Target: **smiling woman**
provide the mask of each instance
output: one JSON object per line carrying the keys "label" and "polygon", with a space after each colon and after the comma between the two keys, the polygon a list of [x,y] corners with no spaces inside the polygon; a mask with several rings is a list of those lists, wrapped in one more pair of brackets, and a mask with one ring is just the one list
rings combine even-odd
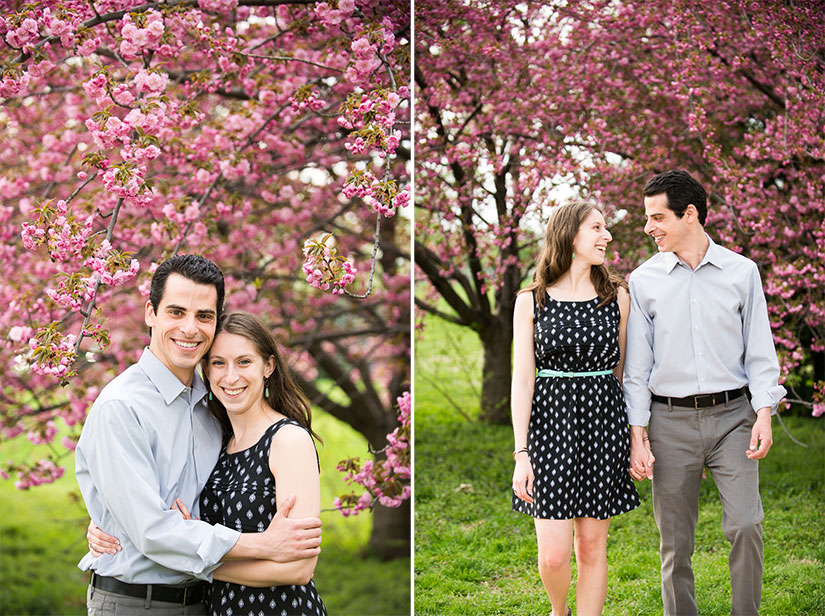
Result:
{"label": "smiling woman", "polygon": [[[302,517],[320,515],[320,482],[318,457],[314,447],[309,403],[292,379],[274,336],[256,316],[242,312],[229,312],[220,320],[214,342],[204,361],[205,381],[210,392],[208,406],[223,428],[224,446],[217,463],[201,494],[200,508],[205,521],[230,527],[242,532],[263,532],[277,512]],[[256,613],[263,606],[265,613],[298,613],[308,615],[324,615],[326,611],[312,580],[317,560],[316,556],[282,563],[264,560],[238,560],[224,562],[216,571],[208,594],[211,614]]]}
{"label": "smiling woman", "polygon": [[632,510],[640,504],[638,495],[627,471],[630,448],[621,384],[629,296],[624,281],[605,267],[605,248],[612,238],[600,208],[593,203],[574,201],[556,208],[547,225],[544,249],[538,259],[533,283],[517,295],[513,320],[514,342],[514,365],[512,385],[512,408],[514,436],[513,510],[533,516],[537,538],[539,572],[555,616],[570,616],[566,601],[571,580],[570,558],[574,544],[578,568],[577,601],[579,614],[600,614],[605,600],[607,583],[607,536],[611,517]]}

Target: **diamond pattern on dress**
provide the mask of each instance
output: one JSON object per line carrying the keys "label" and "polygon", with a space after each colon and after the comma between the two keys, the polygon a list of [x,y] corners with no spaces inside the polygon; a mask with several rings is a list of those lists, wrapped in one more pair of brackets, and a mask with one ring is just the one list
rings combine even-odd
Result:
{"label": "diamond pattern on dress", "polygon": [[[639,497],[628,471],[629,461],[629,435],[621,383],[611,374],[592,377],[536,377],[527,441],[528,452],[535,476],[533,488],[534,503],[527,503],[513,495],[513,510],[543,519],[570,519],[578,517],[608,518],[631,510],[639,505]],[[568,372],[600,371],[615,368],[620,358],[618,339],[620,313],[617,301],[599,307],[600,300],[560,302],[548,297],[539,312],[534,296],[534,349],[536,370],[549,369]]]}
{"label": "diamond pattern on dress", "polygon": [[[201,509],[204,521],[214,524],[218,523],[242,532],[263,532],[269,524],[276,512],[276,497],[275,480],[269,468],[269,456],[272,438],[282,425],[301,425],[291,419],[284,419],[268,428],[257,444],[241,452],[228,455],[224,449],[201,495]],[[207,602],[210,614],[214,616],[224,615],[255,616],[262,614],[283,614],[287,616],[326,616],[325,606],[318,595],[313,581],[306,585],[291,585],[249,589],[245,586],[215,580],[212,584]],[[262,611],[260,605],[264,605],[268,608]]]}

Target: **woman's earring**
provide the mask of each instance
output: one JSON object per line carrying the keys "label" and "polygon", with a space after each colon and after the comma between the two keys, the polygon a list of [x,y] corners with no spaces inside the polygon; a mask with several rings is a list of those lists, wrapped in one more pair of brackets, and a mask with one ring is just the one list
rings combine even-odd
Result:
{"label": "woman's earring", "polygon": [[208,398],[210,401],[213,400],[213,395],[211,391],[209,391],[208,396]]}
{"label": "woman's earring", "polygon": [[269,397],[269,393],[268,384],[265,384],[265,389],[264,394],[267,399]]}
{"label": "woman's earring", "polygon": [[573,252],[571,258],[572,259],[574,260],[576,256],[576,254],[577,253]]}

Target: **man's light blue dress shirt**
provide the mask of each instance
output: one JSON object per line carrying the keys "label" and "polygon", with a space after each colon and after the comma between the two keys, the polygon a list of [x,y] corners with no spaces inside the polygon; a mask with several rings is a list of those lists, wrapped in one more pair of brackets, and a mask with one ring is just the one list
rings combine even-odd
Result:
{"label": "man's light blue dress shirt", "polygon": [[211,580],[211,573],[240,537],[237,531],[196,520],[184,520],[179,512],[170,509],[176,498],[181,498],[193,516],[199,516],[198,503],[200,493],[216,462],[221,449],[221,430],[204,403],[206,388],[197,372],[191,387],[187,387],[146,348],[137,364],[128,368],[105,387],[91,408],[76,449],[76,477],[88,511],[93,522],[104,531],[120,539],[122,550],[116,554],[95,558],[88,554],[78,564],[82,570],[94,569],[98,575],[115,577],[127,583],[150,584],[179,584],[198,579]]}
{"label": "man's light blue dress shirt", "polygon": [[634,270],[629,279],[631,306],[628,325],[623,384],[630,425],[647,426],[650,415],[651,393],[668,397],[680,397],[721,392],[748,386],[752,396],[751,403],[755,411],[765,406],[775,409],[787,391],[778,384],[779,368],[760,277],[756,264],[745,257],[716,244],[708,236],[708,250],[697,268],[693,270],[672,252],[658,253]]}

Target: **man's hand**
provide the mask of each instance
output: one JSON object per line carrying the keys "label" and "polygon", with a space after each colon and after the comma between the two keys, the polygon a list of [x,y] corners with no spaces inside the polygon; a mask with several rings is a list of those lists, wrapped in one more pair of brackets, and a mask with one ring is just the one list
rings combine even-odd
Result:
{"label": "man's hand", "polygon": [[267,529],[260,536],[262,546],[267,553],[265,557],[276,562],[287,562],[314,557],[320,555],[321,533],[321,520],[317,518],[289,518],[288,515],[295,503],[295,495],[291,494],[285,501],[278,506],[278,510]]}
{"label": "man's hand", "polygon": [[649,445],[649,442],[645,428],[641,426],[630,426],[631,432],[631,450],[629,471],[632,478],[638,481],[653,478],[653,467],[655,459]]}
{"label": "man's hand", "polygon": [[101,530],[90,520],[86,535],[90,552],[95,558],[99,557],[104,554],[114,554],[122,550],[118,539],[107,534]]}
{"label": "man's hand", "polygon": [[748,458],[757,460],[764,458],[768,453],[772,445],[771,411],[770,407],[763,407],[757,411],[757,419],[752,429],[749,447],[745,454]]}

